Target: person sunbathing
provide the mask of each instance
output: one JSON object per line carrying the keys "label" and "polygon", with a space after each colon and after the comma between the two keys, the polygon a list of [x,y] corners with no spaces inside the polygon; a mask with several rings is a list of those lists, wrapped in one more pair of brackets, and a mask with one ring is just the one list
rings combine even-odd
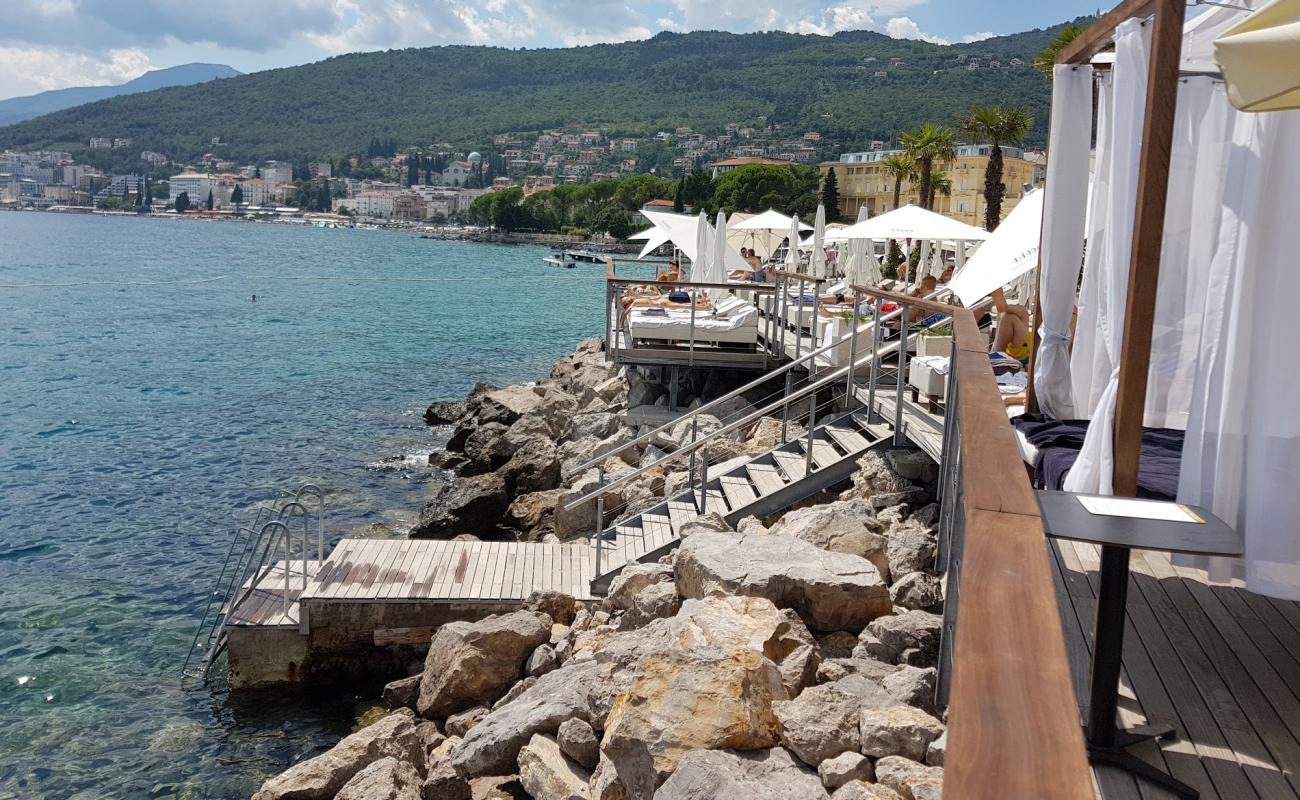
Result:
{"label": "person sunbathing", "polygon": [[743,260],[753,268],[748,270],[735,270],[729,273],[729,279],[739,281],[749,281],[762,282],[766,280],[766,274],[762,267],[760,259],[750,249],[741,247],[740,254]]}
{"label": "person sunbathing", "polygon": [[699,310],[707,310],[713,307],[706,292],[700,291],[693,296],[686,291],[677,289],[665,295],[654,297],[638,297],[625,301],[623,313],[620,319],[620,326],[625,325],[628,317],[634,308],[649,308],[686,309],[693,307]]}
{"label": "person sunbathing", "polygon": [[[908,295],[920,299],[926,298],[937,290],[938,280],[934,275],[925,275],[918,284]],[[914,307],[909,316],[909,323],[917,323],[930,316],[931,312],[919,307]]]}
{"label": "person sunbathing", "polygon": [[1028,309],[1021,305],[1008,303],[1002,290],[997,288],[990,296],[998,313],[996,333],[990,352],[1004,352],[1026,364],[1032,349],[1032,328]]}

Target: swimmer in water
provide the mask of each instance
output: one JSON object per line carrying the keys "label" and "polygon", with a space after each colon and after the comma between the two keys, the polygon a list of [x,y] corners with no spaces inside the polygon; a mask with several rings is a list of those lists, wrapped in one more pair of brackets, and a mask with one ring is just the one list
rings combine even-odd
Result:
{"label": "swimmer in water", "polygon": [[251,297],[251,302],[255,303],[257,299],[257,298],[256,294],[252,294]]}

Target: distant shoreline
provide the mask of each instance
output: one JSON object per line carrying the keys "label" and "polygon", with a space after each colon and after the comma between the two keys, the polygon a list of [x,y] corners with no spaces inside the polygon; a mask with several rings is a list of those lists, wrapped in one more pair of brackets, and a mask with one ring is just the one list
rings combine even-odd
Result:
{"label": "distant shoreline", "polygon": [[407,224],[391,221],[351,220],[323,212],[303,212],[303,216],[285,217],[268,217],[264,215],[204,214],[145,214],[127,211],[107,211],[82,207],[54,207],[47,209],[0,207],[6,211],[106,217],[137,218],[215,223],[252,223],[390,231],[417,234],[421,238],[494,244],[548,246],[558,248],[588,248],[595,246],[614,255],[640,252],[636,242],[595,241],[569,237],[559,234],[518,232],[503,232],[484,228],[415,223]]}

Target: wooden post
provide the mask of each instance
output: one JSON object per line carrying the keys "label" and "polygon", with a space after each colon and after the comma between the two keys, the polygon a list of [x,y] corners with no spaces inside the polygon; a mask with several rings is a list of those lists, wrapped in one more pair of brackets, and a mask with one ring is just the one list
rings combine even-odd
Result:
{"label": "wooden post", "polygon": [[1113,440],[1113,493],[1120,496],[1136,496],[1136,491],[1153,326],[1168,187],[1184,15],[1184,0],[1157,0],[1154,17],[1135,216],[1121,354]]}

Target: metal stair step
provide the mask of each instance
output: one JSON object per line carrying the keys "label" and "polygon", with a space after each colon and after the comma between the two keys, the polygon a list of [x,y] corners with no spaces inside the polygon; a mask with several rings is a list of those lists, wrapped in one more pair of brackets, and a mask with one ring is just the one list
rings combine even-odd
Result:
{"label": "metal stair step", "polygon": [[850,426],[837,422],[826,426],[823,430],[848,453],[854,453],[868,447],[870,443],[867,438]]}
{"label": "metal stair step", "polygon": [[668,503],[668,510],[674,535],[677,536],[677,533],[685,523],[690,521],[698,516],[697,511],[693,503],[688,500],[670,500]]}
{"label": "metal stair step", "polygon": [[779,490],[785,486],[785,482],[779,470],[774,464],[760,463],[750,463],[745,467],[753,484],[757,489],[760,496],[764,496]]}
{"label": "metal stair step", "polygon": [[[645,534],[642,540],[643,544],[634,548],[639,555],[655,550],[672,541],[675,537],[670,517],[659,513],[647,512],[641,516],[641,523]],[[636,559],[629,558],[629,562]]]}
{"label": "metal stair step", "polygon": [[845,457],[833,445],[830,439],[820,432],[814,434],[812,443],[813,457],[814,462],[818,468],[825,468]]}
{"label": "metal stair step", "polygon": [[726,495],[731,509],[741,508],[756,500],[758,495],[744,471],[737,474],[722,476],[719,480],[723,491]]}
{"label": "metal stair step", "polygon": [[791,482],[801,480],[806,475],[806,458],[801,446],[796,450],[779,449],[771,452],[776,463],[783,473],[788,477]]}

